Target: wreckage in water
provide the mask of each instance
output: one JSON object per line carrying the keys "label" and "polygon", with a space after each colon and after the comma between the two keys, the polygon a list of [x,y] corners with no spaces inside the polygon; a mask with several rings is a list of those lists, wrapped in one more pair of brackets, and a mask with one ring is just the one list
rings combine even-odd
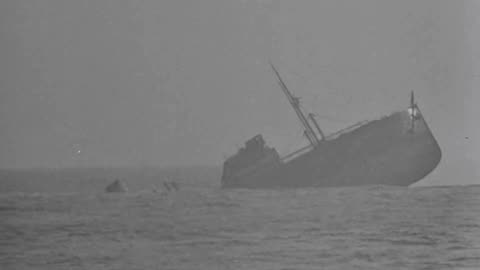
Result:
{"label": "wreckage in water", "polygon": [[305,115],[300,107],[299,99],[290,92],[273,65],[273,70],[283,91],[291,104],[304,128],[304,134],[308,141],[309,145],[281,158],[275,149],[267,146],[261,135],[257,135],[246,142],[244,146],[237,153],[226,160],[223,166],[222,187],[235,188],[265,188],[288,187],[328,186],[390,185],[407,186],[420,180],[430,173],[438,164],[441,159],[441,150],[414,100],[414,94],[412,90],[410,104],[406,110],[397,112],[377,120],[362,122],[325,137],[313,114]]}

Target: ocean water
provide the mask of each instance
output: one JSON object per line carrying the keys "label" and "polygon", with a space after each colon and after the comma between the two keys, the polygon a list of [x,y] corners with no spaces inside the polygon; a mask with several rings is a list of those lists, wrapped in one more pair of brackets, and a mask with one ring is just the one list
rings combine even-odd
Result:
{"label": "ocean water", "polygon": [[279,190],[222,190],[216,184],[200,185],[196,182],[181,181],[179,192],[164,192],[159,181],[157,193],[152,191],[152,182],[140,184],[131,178],[126,182],[131,188],[127,194],[105,194],[102,189],[104,182],[80,181],[66,185],[63,191],[57,187],[50,193],[47,183],[40,183],[30,179],[31,185],[36,185],[38,192],[26,187],[14,187],[0,192],[0,269],[239,269],[480,269],[480,186],[424,187],[407,188],[378,186],[338,188],[314,188]]}

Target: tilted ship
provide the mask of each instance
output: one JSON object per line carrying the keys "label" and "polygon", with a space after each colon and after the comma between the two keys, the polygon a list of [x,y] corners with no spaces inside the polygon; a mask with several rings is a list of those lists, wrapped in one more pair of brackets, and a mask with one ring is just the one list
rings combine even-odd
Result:
{"label": "tilted ship", "polygon": [[237,153],[225,160],[221,179],[222,187],[229,188],[290,188],[316,186],[324,187],[331,186],[387,185],[407,186],[419,181],[435,169],[441,159],[441,150],[438,144],[421,113],[419,106],[415,103],[413,90],[411,93],[410,104],[406,110],[395,112],[380,119],[361,122],[326,136],[321,129],[312,113],[306,117],[300,106],[299,99],[292,94],[284,83],[275,67],[271,65],[280,86],[293,108],[304,128],[304,135],[310,144],[281,158],[275,149],[267,146],[261,134],[257,135],[247,141],[244,147],[240,148]]}

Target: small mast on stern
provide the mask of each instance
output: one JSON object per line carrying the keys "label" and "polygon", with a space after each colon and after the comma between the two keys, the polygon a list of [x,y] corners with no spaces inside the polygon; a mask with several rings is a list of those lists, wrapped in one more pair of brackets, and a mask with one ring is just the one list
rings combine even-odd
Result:
{"label": "small mast on stern", "polygon": [[415,102],[414,93],[413,89],[411,92],[410,99],[410,105],[408,109],[408,114],[409,112],[411,122],[410,131],[411,132],[413,133],[415,128],[415,120],[417,120],[419,112],[419,110],[417,105]]}

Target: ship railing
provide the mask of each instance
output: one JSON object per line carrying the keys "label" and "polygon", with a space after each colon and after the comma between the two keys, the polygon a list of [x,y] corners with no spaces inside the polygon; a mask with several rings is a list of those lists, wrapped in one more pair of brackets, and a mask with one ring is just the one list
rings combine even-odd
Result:
{"label": "ship railing", "polygon": [[[325,137],[325,140],[329,140],[334,139],[338,137],[343,134],[347,133],[371,121],[365,120],[352,125],[340,130]],[[311,145],[308,145],[295,151],[281,158],[282,163],[283,162],[287,162],[309,151],[315,147]]]}
{"label": "ship railing", "polygon": [[325,139],[327,140],[332,139],[334,139],[338,137],[343,134],[347,133],[371,121],[367,120],[364,120],[366,121],[362,121],[355,124],[347,127],[331,134],[327,135]]}
{"label": "ship railing", "polygon": [[314,148],[312,145],[308,145],[295,151],[281,158],[282,163],[283,162],[287,162],[309,151]]}

